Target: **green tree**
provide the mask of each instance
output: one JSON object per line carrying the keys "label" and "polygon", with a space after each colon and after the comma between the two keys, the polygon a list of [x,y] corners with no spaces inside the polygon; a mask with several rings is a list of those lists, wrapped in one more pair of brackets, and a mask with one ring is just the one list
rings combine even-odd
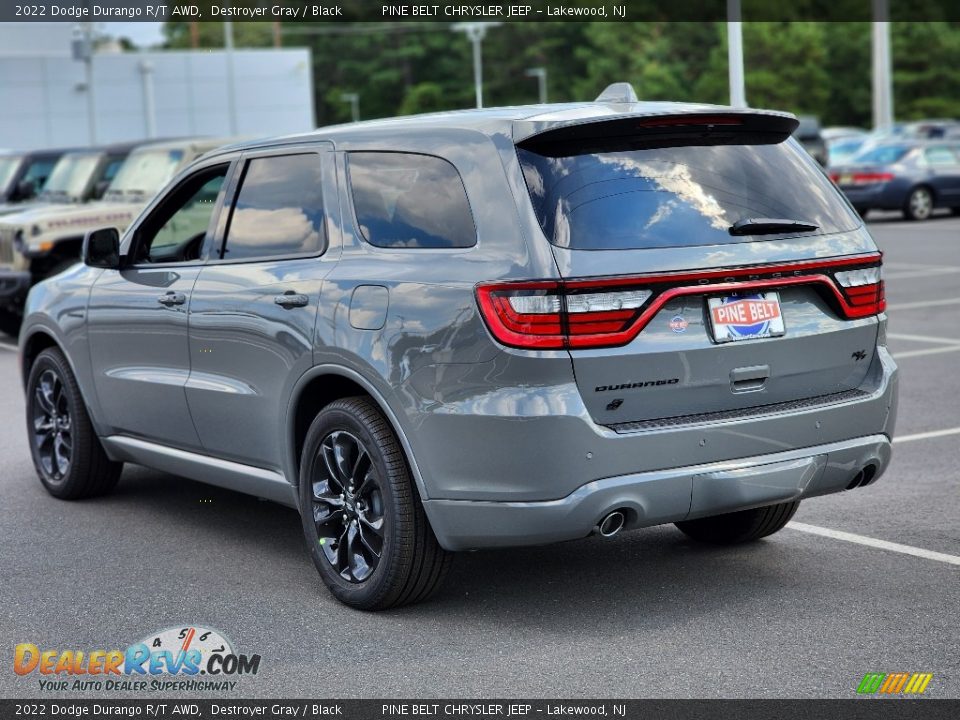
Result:
{"label": "green tree", "polygon": [[585,33],[584,44],[575,51],[585,68],[583,76],[573,84],[577,99],[594,99],[607,84],[622,81],[631,82],[642,100],[658,100],[696,101],[695,81],[704,71],[711,57],[710,49],[719,42],[714,23],[682,23],[651,22],[647,23],[596,23],[589,25]]}
{"label": "green tree", "polygon": [[827,100],[819,115],[824,125],[849,125],[869,128],[872,123],[871,31],[871,24],[864,22],[822,23],[827,54],[825,68],[829,80]]}
{"label": "green tree", "polygon": [[[826,106],[829,90],[830,78],[825,69],[827,54],[822,24],[805,22],[752,22],[743,24],[743,34],[746,99],[751,106],[792,111],[798,113],[820,115]],[[716,27],[722,41],[713,48],[707,70],[696,84],[696,96],[702,101],[728,103],[729,93],[726,35],[725,24],[721,23]]]}
{"label": "green tree", "polygon": [[903,22],[893,24],[891,30],[892,59],[893,63],[894,110],[897,118],[903,120],[937,117],[960,117],[960,74],[956,71],[960,64],[960,23],[936,22]]}
{"label": "green tree", "polygon": [[[272,24],[265,22],[233,22],[234,45],[239,48],[272,46],[273,42]],[[191,22],[166,22],[163,27],[164,47],[168,49],[192,48],[191,31]],[[224,27],[222,22],[199,22],[195,24],[200,48],[220,48],[224,46]]]}

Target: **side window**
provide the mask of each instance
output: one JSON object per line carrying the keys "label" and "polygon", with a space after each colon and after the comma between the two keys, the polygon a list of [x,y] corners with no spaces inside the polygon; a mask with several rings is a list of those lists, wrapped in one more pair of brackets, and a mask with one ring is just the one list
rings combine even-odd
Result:
{"label": "side window", "polygon": [[108,182],[112,181],[125,159],[124,157],[111,156],[109,157],[103,170],[101,181]]}
{"label": "side window", "polygon": [[925,159],[928,165],[933,166],[953,165],[958,163],[957,159],[948,147],[939,146],[941,147],[932,147],[925,149],[924,154]]}
{"label": "side window", "polygon": [[211,220],[218,196],[222,189],[229,165],[222,165],[200,171],[179,184],[137,230],[134,263],[149,263],[186,262],[199,259],[204,239]]}
{"label": "side window", "polygon": [[247,162],[228,224],[222,258],[232,261],[250,259],[318,253],[325,247],[324,213],[320,156],[313,153],[273,156],[252,159]]}
{"label": "side window", "polygon": [[46,182],[53,168],[56,163],[56,159],[43,159],[32,162],[24,175],[23,180],[29,181],[33,182],[37,191],[41,190]]}
{"label": "side window", "polygon": [[357,152],[349,154],[349,181],[359,228],[365,239],[372,245],[389,248],[464,248],[476,245],[476,231],[465,189],[459,174],[452,164],[438,157],[404,153]]}

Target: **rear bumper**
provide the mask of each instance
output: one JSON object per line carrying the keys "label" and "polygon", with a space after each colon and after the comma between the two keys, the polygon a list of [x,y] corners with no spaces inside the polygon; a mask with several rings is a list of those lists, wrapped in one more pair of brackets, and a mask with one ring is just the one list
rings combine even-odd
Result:
{"label": "rear bumper", "polygon": [[874,435],[821,446],[730,461],[609,478],[588,483],[565,498],[543,502],[502,502],[431,500],[425,503],[435,533],[442,546],[452,551],[487,547],[543,544],[585,537],[593,532],[603,517],[615,510],[623,511],[627,519],[625,527],[631,529],[702,517],[843,491],[860,470],[872,465],[871,483],[887,468],[891,455],[890,439],[884,435]]}
{"label": "rear bumper", "polygon": [[[458,424],[455,416],[446,415],[444,443],[434,444],[428,458],[418,457],[421,466],[433,471],[425,478],[431,491],[423,503],[437,538],[445,548],[453,550],[546,543],[586,537],[611,510],[626,510],[628,528],[652,526],[843,491],[862,468],[873,465],[873,482],[888,468],[897,408],[898,369],[885,347],[879,346],[861,391],[852,399],[755,415],[621,433],[593,424],[578,411],[576,418],[563,416],[558,410],[577,411],[569,394],[552,412],[538,417],[488,419],[468,435],[453,436]],[[465,443],[462,437],[479,437],[483,442]]]}
{"label": "rear bumper", "polygon": [[0,306],[21,306],[28,293],[32,283],[31,273],[0,267]]}
{"label": "rear bumper", "polygon": [[884,183],[876,185],[862,187],[856,186],[847,186],[840,188],[852,205],[860,208],[875,209],[901,209],[906,201],[909,187],[898,183]]}

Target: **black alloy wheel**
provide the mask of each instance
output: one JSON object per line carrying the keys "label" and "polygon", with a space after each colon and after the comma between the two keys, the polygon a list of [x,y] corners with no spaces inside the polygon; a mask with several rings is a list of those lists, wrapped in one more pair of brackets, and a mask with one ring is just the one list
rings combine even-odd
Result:
{"label": "black alloy wheel", "polygon": [[304,438],[300,464],[299,487],[302,525],[312,560],[325,585],[338,600],[358,610],[381,610],[418,602],[432,596],[439,588],[450,566],[450,554],[439,545],[428,521],[403,450],[390,424],[370,397],[357,396],[334,401],[318,412]]}
{"label": "black alloy wheel", "polygon": [[385,522],[383,497],[376,471],[372,465],[369,452],[359,439],[345,430],[337,430],[327,435],[321,443],[311,482],[313,497],[313,517],[316,525],[318,542],[326,559],[341,578],[350,582],[362,582],[368,579],[378,566],[383,551]]}
{"label": "black alloy wheel", "polygon": [[50,494],[62,499],[78,499],[104,494],[114,487],[121,474],[123,465],[108,458],[92,426],[82,394],[68,362],[59,349],[51,347],[40,352],[30,367],[27,383],[26,417],[31,453],[38,476]]}
{"label": "black alloy wheel", "polygon": [[40,374],[32,396],[33,440],[35,451],[45,473],[55,482],[62,481],[69,473],[73,451],[73,434],[71,411],[62,380],[53,369],[47,369]]}

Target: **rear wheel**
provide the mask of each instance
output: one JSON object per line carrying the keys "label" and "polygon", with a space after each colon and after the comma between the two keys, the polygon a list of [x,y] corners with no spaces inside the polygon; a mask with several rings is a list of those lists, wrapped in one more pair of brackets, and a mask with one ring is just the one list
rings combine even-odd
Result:
{"label": "rear wheel", "polygon": [[326,585],[338,600],[357,609],[378,610],[419,602],[437,591],[450,566],[450,555],[440,547],[430,527],[410,477],[403,451],[380,410],[368,398],[356,397],[332,402],[317,415],[307,434],[301,459],[300,496],[303,528],[313,561]]}
{"label": "rear wheel", "polygon": [[122,464],[108,459],[92,427],[80,390],[65,358],[57,348],[48,348],[40,353],[32,365],[27,384],[27,423],[32,457],[38,476],[50,494],[62,499],[78,499],[104,494],[114,487],[122,471]]}
{"label": "rear wheel", "polygon": [[932,214],[934,203],[933,196],[929,188],[924,186],[920,186],[913,189],[910,193],[905,204],[903,212],[907,219],[920,221],[929,219]]}
{"label": "rear wheel", "polygon": [[677,527],[691,538],[706,543],[724,545],[742,543],[760,539],[781,530],[793,516],[800,505],[799,500],[775,505],[676,523]]}
{"label": "rear wheel", "polygon": [[22,317],[18,314],[5,309],[0,309],[0,333],[6,334],[15,338],[18,336],[22,321]]}

